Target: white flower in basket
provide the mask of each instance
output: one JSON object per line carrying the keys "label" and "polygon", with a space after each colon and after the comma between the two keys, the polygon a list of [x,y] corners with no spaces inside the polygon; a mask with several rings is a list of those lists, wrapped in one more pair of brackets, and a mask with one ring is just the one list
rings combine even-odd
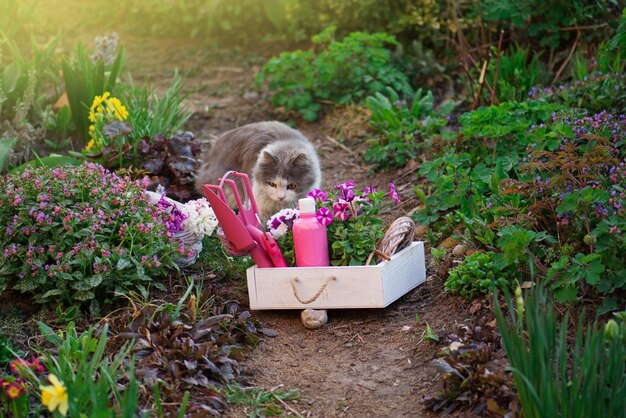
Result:
{"label": "white flower in basket", "polygon": [[189,201],[185,204],[169,198],[163,194],[147,191],[146,193],[150,202],[164,206],[171,213],[176,213],[179,222],[174,222],[167,227],[172,231],[172,236],[184,244],[185,248],[189,250],[191,255],[188,257],[179,257],[174,261],[181,267],[186,267],[194,263],[202,249],[202,241],[205,236],[210,236],[218,225],[217,219],[207,200],[203,198]]}

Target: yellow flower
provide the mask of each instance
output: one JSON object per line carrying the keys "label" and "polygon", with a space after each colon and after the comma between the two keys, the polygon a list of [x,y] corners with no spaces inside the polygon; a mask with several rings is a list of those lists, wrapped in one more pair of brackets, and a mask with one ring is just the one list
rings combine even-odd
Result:
{"label": "yellow flower", "polygon": [[66,416],[69,408],[68,401],[68,394],[65,385],[61,382],[58,379],[54,374],[51,374],[47,377],[52,385],[44,386],[40,386],[42,400],[42,404],[48,407],[49,412],[54,412],[54,410],[58,408],[59,412],[64,416]]}
{"label": "yellow flower", "polygon": [[86,151],[90,151],[93,147],[95,144],[95,143],[94,139],[91,139],[88,143],[85,148]]}
{"label": "yellow flower", "polygon": [[92,123],[95,122],[96,114],[97,113],[101,113],[103,109],[101,105],[104,101],[106,103],[107,100],[110,96],[110,92],[104,92],[102,96],[95,96],[95,97],[91,106],[89,115],[89,119]]}
{"label": "yellow flower", "polygon": [[122,105],[119,99],[113,97],[111,98],[110,98],[108,102],[114,113],[116,118],[120,121],[122,121],[126,120],[128,116],[128,112],[125,106]]}

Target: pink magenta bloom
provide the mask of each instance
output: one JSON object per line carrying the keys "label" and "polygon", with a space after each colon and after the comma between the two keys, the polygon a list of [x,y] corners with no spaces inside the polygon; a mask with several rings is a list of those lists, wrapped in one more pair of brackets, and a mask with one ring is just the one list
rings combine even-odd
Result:
{"label": "pink magenta bloom", "polygon": [[327,200],[327,195],[321,189],[313,188],[308,194],[307,192],[307,196],[323,202]]}
{"label": "pink magenta bloom", "polygon": [[342,199],[346,201],[346,202],[350,202],[354,199],[355,195],[354,191],[353,190],[354,186],[354,182],[353,180],[349,180],[349,181],[334,186],[335,189],[339,189],[341,190],[341,194],[340,199]]}
{"label": "pink magenta bloom", "polygon": [[390,191],[388,194],[397,204],[400,204],[400,200],[397,192],[395,187],[393,183],[389,183]]}
{"label": "pink magenta bloom", "polygon": [[349,203],[341,200],[340,200],[334,204],[333,207],[334,214],[335,218],[336,218],[343,222],[344,221],[348,218],[349,212],[348,214],[349,208]]}
{"label": "pink magenta bloom", "polygon": [[348,189],[353,189],[354,187],[354,182],[353,180],[349,180],[349,181],[334,186],[335,189],[343,189],[341,190]]}
{"label": "pink magenta bloom", "polygon": [[327,208],[320,208],[317,212],[316,216],[318,223],[319,223],[326,226],[331,224],[333,219],[333,215],[331,211]]}

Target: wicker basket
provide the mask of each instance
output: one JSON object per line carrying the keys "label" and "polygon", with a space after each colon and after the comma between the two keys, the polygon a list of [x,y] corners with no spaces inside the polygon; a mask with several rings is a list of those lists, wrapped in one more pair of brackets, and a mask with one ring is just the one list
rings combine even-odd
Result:
{"label": "wicker basket", "polygon": [[[174,262],[180,267],[188,267],[196,262],[199,254],[202,250],[202,244],[203,234],[200,234],[188,231],[183,231],[173,234],[173,237],[184,244],[185,248],[191,251],[192,257],[175,257]],[[162,197],[164,199],[169,203],[176,207],[184,213],[188,214],[182,203],[151,191],[145,191],[148,198],[151,203],[156,205]]]}
{"label": "wicker basket", "polygon": [[369,265],[375,256],[377,263],[390,259],[392,255],[409,246],[413,241],[416,229],[415,224],[411,218],[405,216],[397,219],[388,227],[386,233],[378,244],[376,249],[370,253],[365,265]]}

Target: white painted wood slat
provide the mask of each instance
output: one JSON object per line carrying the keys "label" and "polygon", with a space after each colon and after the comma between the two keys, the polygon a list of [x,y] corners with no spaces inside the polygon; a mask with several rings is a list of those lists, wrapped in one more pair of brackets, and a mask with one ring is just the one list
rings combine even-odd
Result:
{"label": "white painted wood slat", "polygon": [[284,309],[297,309],[384,308],[426,280],[424,242],[413,242],[410,246],[392,256],[391,260],[382,262],[374,266],[283,268],[258,268],[254,266],[247,270],[247,279],[251,310]]}

